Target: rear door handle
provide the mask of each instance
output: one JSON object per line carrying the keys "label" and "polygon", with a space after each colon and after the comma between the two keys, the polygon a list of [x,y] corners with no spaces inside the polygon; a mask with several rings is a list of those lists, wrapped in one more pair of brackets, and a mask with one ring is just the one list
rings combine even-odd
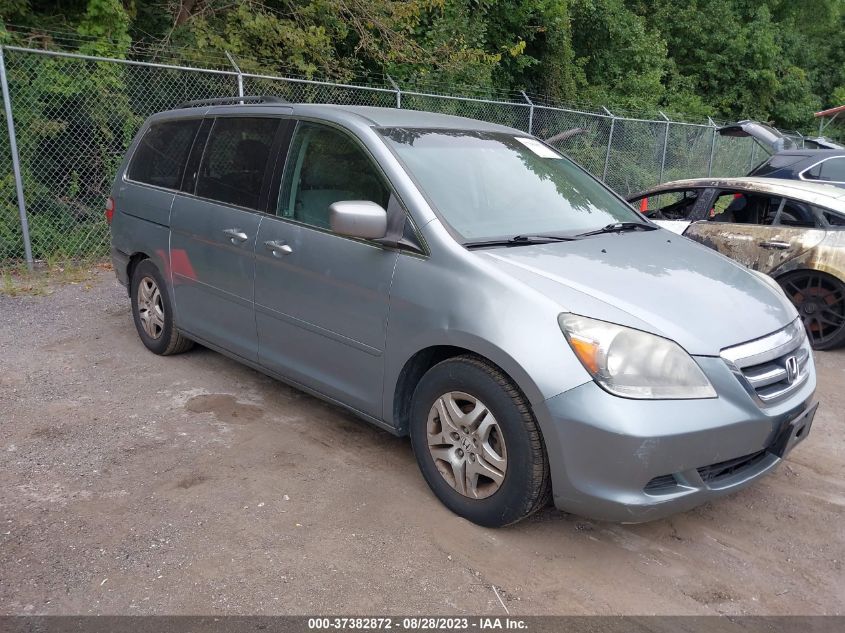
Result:
{"label": "rear door handle", "polygon": [[280,258],[293,252],[291,247],[286,242],[278,240],[264,241],[265,248],[271,251],[271,254],[275,257]]}
{"label": "rear door handle", "polygon": [[764,248],[783,250],[787,249],[791,246],[789,243],[781,241],[762,241],[757,244]]}
{"label": "rear door handle", "polygon": [[237,245],[247,240],[248,236],[245,232],[240,229],[233,228],[223,230],[223,233],[228,236],[232,244]]}

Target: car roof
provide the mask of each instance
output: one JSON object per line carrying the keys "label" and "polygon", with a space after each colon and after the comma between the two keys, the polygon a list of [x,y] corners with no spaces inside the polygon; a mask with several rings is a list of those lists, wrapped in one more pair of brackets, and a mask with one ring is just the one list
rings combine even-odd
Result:
{"label": "car roof", "polygon": [[416,110],[381,107],[327,104],[275,103],[269,103],[200,106],[175,109],[160,113],[152,118],[158,119],[250,113],[310,117],[325,119],[337,123],[363,123],[372,127],[393,127],[435,129],[453,129],[477,131],[499,132],[529,136],[526,132],[515,128],[470,118]]}
{"label": "car roof", "polygon": [[658,192],[689,188],[726,188],[785,196],[813,204],[819,204],[840,212],[845,212],[845,189],[822,183],[772,178],[752,177],[740,177],[738,178],[701,178],[680,180],[668,182],[630,197],[631,198],[639,197],[646,193],[652,194]]}

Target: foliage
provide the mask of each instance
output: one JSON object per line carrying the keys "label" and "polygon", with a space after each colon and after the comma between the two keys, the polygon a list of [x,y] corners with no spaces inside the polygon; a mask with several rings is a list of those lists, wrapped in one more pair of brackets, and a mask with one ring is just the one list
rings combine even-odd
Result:
{"label": "foliage", "polygon": [[66,0],[60,4],[43,0],[0,0],[0,19],[35,30],[12,30],[12,35],[32,45],[54,46],[53,31],[75,31],[84,40],[84,52],[120,56],[140,44],[164,55],[177,49],[184,61],[201,62],[228,51],[236,56],[245,70],[382,83],[385,72],[404,84],[471,85],[484,92],[524,90],[551,100],[654,112],[658,109],[699,119],[709,116],[722,119],[757,118],[785,127],[812,131],[812,111],[839,104],[845,89],[845,1],[837,0],[527,0],[179,0]]}

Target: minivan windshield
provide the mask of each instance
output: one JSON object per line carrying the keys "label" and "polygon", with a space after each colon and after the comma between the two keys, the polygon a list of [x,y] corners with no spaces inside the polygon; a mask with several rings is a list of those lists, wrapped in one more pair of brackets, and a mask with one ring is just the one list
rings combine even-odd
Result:
{"label": "minivan windshield", "polygon": [[532,235],[572,236],[622,222],[646,223],[639,214],[615,196],[591,176],[568,159],[534,138],[505,133],[459,130],[388,128],[380,131],[446,223],[467,243]]}

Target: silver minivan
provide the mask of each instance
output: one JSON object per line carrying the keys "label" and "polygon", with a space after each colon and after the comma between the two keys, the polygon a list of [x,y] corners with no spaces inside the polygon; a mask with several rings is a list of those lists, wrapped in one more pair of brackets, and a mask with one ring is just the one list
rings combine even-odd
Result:
{"label": "silver minivan", "polygon": [[135,324],[145,347],[162,356],[188,350],[195,341],[346,409],[396,435],[409,435],[421,472],[435,495],[452,511],[486,527],[515,523],[552,500],[559,509],[598,519],[639,523],[680,511],[742,487],[774,468],[808,433],[816,410],[814,361],[798,314],[776,283],[703,246],[656,226],[582,169],[539,140],[517,129],[458,117],[405,110],[329,105],[293,105],[266,98],[190,103],[146,120],[120,166],[107,207],[116,275],[128,287]]}

